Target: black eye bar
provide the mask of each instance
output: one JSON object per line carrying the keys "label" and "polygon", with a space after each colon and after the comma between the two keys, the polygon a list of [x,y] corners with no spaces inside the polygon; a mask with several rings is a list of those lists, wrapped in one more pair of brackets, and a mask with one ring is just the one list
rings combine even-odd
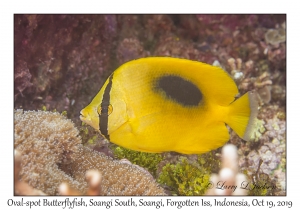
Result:
{"label": "black eye bar", "polygon": [[110,93],[112,86],[113,73],[109,78],[109,82],[106,87],[104,91],[103,97],[101,105],[101,113],[97,113],[99,114],[99,129],[102,135],[105,136],[106,139],[110,140],[110,138],[108,134],[108,117],[109,113],[108,112],[108,108],[110,104]]}

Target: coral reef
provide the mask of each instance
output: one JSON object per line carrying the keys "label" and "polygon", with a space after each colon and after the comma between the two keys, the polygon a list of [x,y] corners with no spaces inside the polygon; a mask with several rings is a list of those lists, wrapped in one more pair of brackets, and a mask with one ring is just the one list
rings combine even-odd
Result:
{"label": "coral reef", "polygon": [[[71,193],[87,194],[88,184],[85,175],[85,170],[89,170],[92,166],[82,169],[83,173],[80,177],[80,182],[76,181],[66,166],[73,168],[78,167],[72,164],[78,152],[88,156],[88,150],[95,150],[91,154],[115,164],[127,165],[130,169],[143,171],[136,164],[148,170],[152,175],[144,170],[143,174],[151,179],[165,173],[165,180],[173,180],[170,186],[163,186],[174,194],[180,194],[175,179],[182,179],[175,171],[182,169],[186,173],[185,167],[192,169],[191,178],[200,173],[195,168],[202,167],[208,175],[219,172],[219,150],[200,156],[195,155],[184,156],[173,153],[162,154],[161,158],[149,156],[142,153],[134,153],[114,147],[89,126],[82,125],[78,117],[80,110],[90,102],[112,71],[128,60],[148,56],[170,56],[191,59],[218,65],[231,74],[237,84],[241,95],[250,90],[257,90],[260,107],[255,131],[252,141],[246,142],[241,140],[232,130],[230,142],[238,147],[239,169],[254,183],[262,184],[262,177],[278,186],[278,190],[260,191],[250,191],[255,195],[285,195],[286,143],[286,25],[286,15],[171,15],[47,15],[15,14],[14,22],[14,108],[28,110],[50,110],[67,111],[66,116],[74,122],[79,131],[74,131],[71,127],[64,133],[65,137],[73,131],[75,141],[61,143],[59,134],[62,128],[53,128],[50,137],[54,139],[49,142],[48,138],[41,137],[37,144],[27,138],[37,132],[41,125],[36,124],[35,128],[26,131],[22,128],[16,129],[15,142],[19,142],[21,135],[26,146],[14,145],[22,155],[22,166],[19,170],[21,179],[15,183],[25,183],[48,194],[57,194],[60,183],[64,178]],[[195,188],[200,192],[198,183],[189,178],[191,190],[189,192],[187,185],[181,187],[182,194],[197,194]],[[35,178],[38,173],[44,174],[54,184],[52,189]],[[52,123],[46,119],[43,125],[55,125],[60,115]],[[104,185],[108,183],[106,175],[100,171]],[[17,120],[24,115],[18,110],[15,114]],[[50,143],[54,149],[51,153],[46,143]],[[40,160],[34,165],[28,160]],[[59,178],[49,176],[53,171]],[[108,186],[100,194],[107,194]],[[118,158],[123,160],[114,160],[106,157]],[[34,169],[26,174],[29,168]],[[31,125],[23,121],[24,125]],[[79,145],[81,141],[84,146]]]}
{"label": "coral reef", "polygon": [[73,180],[58,168],[60,164],[68,163],[74,160],[74,154],[77,150],[82,140],[78,136],[78,130],[74,128],[74,124],[58,113],[38,111],[31,111],[23,112],[23,110],[16,110],[14,122],[15,130],[15,141],[14,143],[15,149],[19,150],[22,154],[21,173],[20,171],[21,180],[27,183],[31,186],[42,191],[47,194],[56,194],[58,186],[61,182],[67,182],[74,188],[79,189],[83,191],[82,184]]}
{"label": "coral reef", "polygon": [[74,162],[73,162],[65,166],[61,169],[71,176],[76,180],[82,183],[85,179],[85,171],[92,169],[97,169],[101,172],[102,176],[101,188],[103,195],[164,195],[163,189],[159,187],[151,175],[143,170],[142,170],[137,166],[120,161],[114,160],[104,155],[101,155],[97,152],[85,147],[81,147],[77,153],[76,152],[77,156]]}
{"label": "coral reef", "polygon": [[254,64],[252,60],[250,60],[245,63],[244,64],[241,58],[233,59],[235,58],[229,58],[227,62],[230,67],[230,73],[237,83],[239,88],[243,93],[253,89],[256,90],[258,100],[260,105],[267,104],[271,101],[272,79],[271,81],[270,76],[268,68],[266,69],[261,68],[259,72],[261,72],[261,74],[257,77],[249,77],[252,73],[254,68]]}
{"label": "coral reef", "polygon": [[122,40],[118,46],[117,51],[117,59],[119,63],[119,65],[121,65],[126,62],[135,59],[144,57],[148,57],[146,56],[149,55],[149,52],[146,52],[143,47],[139,40],[135,38],[126,38]]}
{"label": "coral reef", "polygon": [[[86,173],[86,180],[88,184],[88,189],[85,195],[95,196],[98,195],[102,195],[101,185],[102,177],[101,173],[97,170],[88,170]],[[81,195],[81,193],[80,192],[70,188],[70,186],[66,183],[61,183],[59,186],[59,195],[65,195],[63,196],[74,195]]]}
{"label": "coral reef", "polygon": [[[242,170],[255,185],[263,185],[266,183],[276,187],[270,190],[253,190],[249,192],[249,195],[285,195],[285,151],[286,143],[285,105],[285,83],[283,79],[284,76],[278,70],[273,74],[271,74],[270,64],[266,60],[262,60],[256,64],[251,60],[250,60],[243,64],[242,59],[235,59],[231,58],[227,60],[231,70],[231,73],[236,80],[238,86],[242,93],[254,89],[256,90],[260,104],[260,109],[258,114],[258,118],[255,122],[253,135],[250,142],[242,142],[232,133],[230,142],[238,146],[238,153],[241,158],[239,160],[239,165]],[[242,74],[240,78],[235,78],[235,75],[240,73]],[[252,178],[253,175],[257,177],[255,182]],[[265,177],[264,179],[260,177]]]}
{"label": "coral reef", "polygon": [[20,93],[22,96],[22,93],[26,88],[31,86],[32,84],[30,81],[30,80],[32,76],[30,73],[28,68],[27,67],[26,62],[18,61],[16,64],[16,66],[14,74],[14,79],[15,87],[14,85],[15,91],[15,99]]}
{"label": "coral reef", "polygon": [[117,32],[116,15],[15,15],[14,21],[14,31],[15,37],[14,41],[15,73],[15,108],[21,107],[27,110],[33,110],[40,109],[42,105],[46,105],[47,109],[67,110],[72,118],[76,118],[80,109],[85,105],[85,102],[91,100],[92,94],[86,94],[98,91],[99,87],[98,82],[105,79],[101,77],[104,71],[109,65],[110,55]]}
{"label": "coral reef", "polygon": [[15,187],[14,192],[15,195],[46,195],[46,194],[39,190],[33,188],[25,182],[24,181],[20,181],[20,179],[19,175],[21,170],[21,153],[17,150],[15,150],[14,153],[14,183]]}
{"label": "coral reef", "polygon": [[239,155],[245,158],[240,158],[239,164],[242,170],[250,177],[254,176],[259,177],[262,173],[265,179],[257,178],[257,182],[263,182],[272,183],[276,188],[265,192],[266,195],[285,195],[286,161],[286,124],[284,115],[281,114],[284,113],[278,106],[270,105],[262,108],[259,114],[258,118],[262,118],[264,120],[258,120],[260,125],[257,126],[256,142],[248,142],[244,145],[239,147]]}
{"label": "coral reef", "polygon": [[[68,115],[75,123],[79,122],[77,117],[78,113],[97,92],[109,74],[117,67],[127,60],[134,59],[145,56],[170,56],[198,60],[212,64],[216,60],[226,67],[227,60],[231,58],[239,58],[245,61],[253,61],[253,67],[248,74],[240,71],[247,78],[260,76],[263,72],[257,72],[256,68],[261,60],[266,60],[272,76],[276,72],[285,73],[285,44],[284,40],[286,15],[15,15],[14,23],[15,53],[15,108],[21,107],[27,110],[34,110],[39,109],[44,105],[51,110],[55,108],[59,111],[68,110]],[[278,85],[274,92],[281,101],[285,99],[283,93],[285,88],[273,82],[273,85]],[[269,37],[268,31],[277,31],[279,35]],[[284,82],[285,76],[280,82]],[[276,45],[270,44],[276,42]]]}
{"label": "coral reef", "polygon": [[[20,181],[20,177],[19,177],[21,169],[21,153],[17,150],[15,150],[14,161],[15,161],[14,170],[15,170],[14,175],[14,182],[15,186],[14,193],[16,195],[46,195],[45,193],[39,190],[33,188],[25,182],[24,181]],[[90,170],[86,172],[86,177],[88,185],[88,189],[86,195],[101,195],[101,185],[102,177],[100,172],[96,170]],[[70,188],[70,186],[66,183],[60,183],[58,191],[59,191],[59,195],[66,195],[64,196],[73,195],[81,195],[81,193],[80,192]]]}
{"label": "coral reef", "polygon": [[92,169],[99,170],[102,176],[101,185],[101,194],[106,195],[164,195],[163,189],[159,187],[151,175],[138,167],[134,165],[115,160],[90,149],[82,146],[80,137],[78,136],[79,132],[71,121],[58,113],[39,111],[30,111],[24,112],[21,110],[15,110],[15,149],[19,150],[22,154],[20,177],[21,181],[27,183],[32,187],[42,191],[49,195],[59,194],[59,184],[66,183],[70,188],[84,195],[89,188],[85,176],[86,172]]}

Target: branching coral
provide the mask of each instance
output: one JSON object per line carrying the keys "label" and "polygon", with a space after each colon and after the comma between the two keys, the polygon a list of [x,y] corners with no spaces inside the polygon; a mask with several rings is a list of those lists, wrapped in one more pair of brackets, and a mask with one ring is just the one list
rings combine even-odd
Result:
{"label": "branching coral", "polygon": [[206,195],[246,195],[247,191],[246,190],[239,187],[233,188],[236,186],[240,186],[240,184],[246,181],[247,181],[247,179],[245,175],[238,173],[239,169],[238,168],[238,158],[237,149],[234,145],[228,144],[223,147],[222,152],[222,168],[219,173],[219,175],[215,174],[212,174],[210,178],[210,188],[206,193]]}
{"label": "branching coral", "polygon": [[245,92],[251,90],[255,89],[256,90],[258,94],[257,94],[260,104],[261,104],[265,103],[266,104],[270,102],[271,98],[272,81],[270,78],[270,74],[266,71],[262,71],[262,73],[257,77],[253,77],[253,72],[254,68],[254,64],[252,60],[246,61],[248,62],[243,63],[242,59],[238,58],[237,59],[231,58],[229,58],[227,62],[230,67],[231,71],[231,74],[236,81],[237,81],[239,88],[240,89]]}
{"label": "branching coral", "polygon": [[[88,189],[86,193],[86,195],[96,196],[97,195],[102,195],[101,187],[102,177],[101,173],[97,170],[88,170],[86,173],[86,178],[88,185]],[[82,194],[78,191],[73,189],[66,183],[61,183],[59,187],[59,194],[62,195],[68,196],[69,195],[80,195]]]}
{"label": "branching coral", "polygon": [[28,184],[32,187],[42,191],[47,194],[52,195],[59,194],[58,188],[61,183],[67,183],[69,188],[79,192],[79,194],[86,194],[88,187],[85,175],[90,169],[96,169],[102,174],[101,191],[103,195],[163,195],[164,191],[157,184],[149,174],[135,166],[130,164],[123,163],[108,157],[81,145],[81,140],[77,133],[79,133],[72,122],[58,113],[39,111],[30,111],[24,112],[21,110],[15,110],[15,148],[21,151],[22,155],[20,179]]}

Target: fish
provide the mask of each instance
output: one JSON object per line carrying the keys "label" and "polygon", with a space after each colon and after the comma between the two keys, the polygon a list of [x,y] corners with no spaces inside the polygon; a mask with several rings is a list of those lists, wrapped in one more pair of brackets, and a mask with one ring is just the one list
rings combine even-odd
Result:
{"label": "fish", "polygon": [[205,153],[223,146],[230,138],[228,126],[241,138],[246,141],[250,139],[258,109],[258,105],[255,90],[246,93],[238,98],[238,88],[234,81],[226,71],[219,67],[210,65],[202,62],[179,58],[167,57],[146,57],[124,63],[111,74],[93,100],[80,113],[80,119],[100,132],[103,137],[113,143],[128,149],[150,153],[175,152],[185,154],[198,154]]}

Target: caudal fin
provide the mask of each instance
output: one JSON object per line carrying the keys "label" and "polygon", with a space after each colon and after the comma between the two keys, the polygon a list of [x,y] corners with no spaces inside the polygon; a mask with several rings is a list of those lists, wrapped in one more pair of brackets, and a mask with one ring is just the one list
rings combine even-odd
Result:
{"label": "caudal fin", "polygon": [[258,109],[258,105],[255,93],[254,91],[250,91],[252,92],[248,92],[236,100],[231,104],[229,106],[229,111],[228,122],[226,122],[238,135],[240,137],[245,140],[249,140],[253,129],[254,121],[257,115]]}

